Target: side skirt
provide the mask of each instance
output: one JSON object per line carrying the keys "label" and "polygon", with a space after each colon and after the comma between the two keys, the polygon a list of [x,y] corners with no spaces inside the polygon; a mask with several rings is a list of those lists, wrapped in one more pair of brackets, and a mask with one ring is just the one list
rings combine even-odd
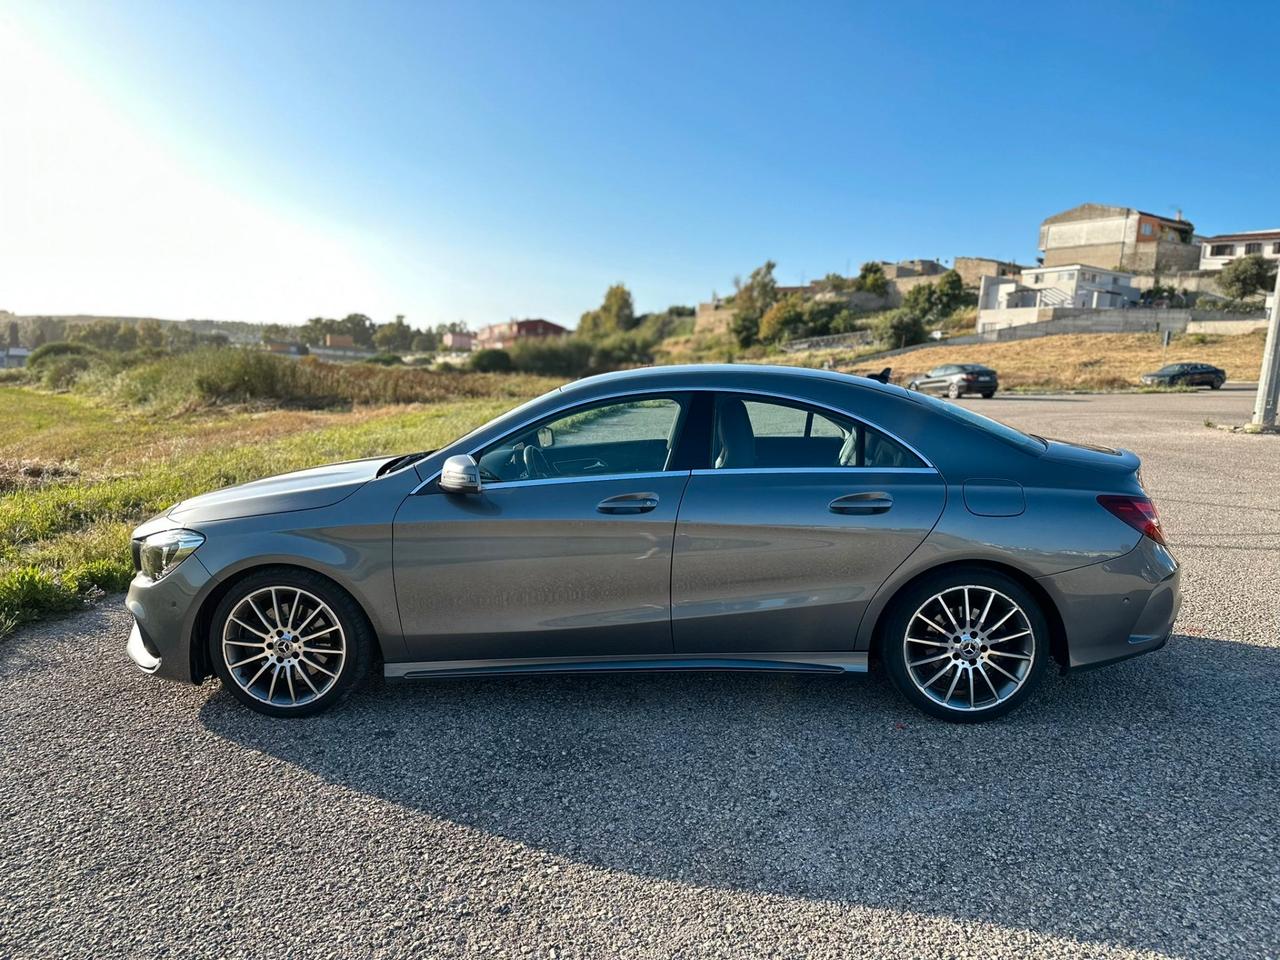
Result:
{"label": "side skirt", "polygon": [[752,671],[767,672],[866,673],[868,668],[868,653],[827,651],[810,653],[763,653],[738,656],[640,657],[612,656],[592,658],[550,658],[437,661],[386,663],[383,672],[388,679],[418,679],[451,676],[617,672],[699,671]]}

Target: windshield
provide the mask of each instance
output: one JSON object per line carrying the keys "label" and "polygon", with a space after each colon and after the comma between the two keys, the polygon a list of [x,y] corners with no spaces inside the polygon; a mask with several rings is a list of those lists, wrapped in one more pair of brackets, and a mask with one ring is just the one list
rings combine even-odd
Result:
{"label": "windshield", "polygon": [[1024,433],[1012,427],[952,402],[947,402],[924,393],[912,393],[911,398],[946,416],[995,435],[1001,439],[1027,452],[1037,454],[1048,448],[1043,440]]}
{"label": "windshield", "polygon": [[1171,373],[1182,372],[1184,366],[1180,364],[1169,364],[1157,371],[1159,373]]}

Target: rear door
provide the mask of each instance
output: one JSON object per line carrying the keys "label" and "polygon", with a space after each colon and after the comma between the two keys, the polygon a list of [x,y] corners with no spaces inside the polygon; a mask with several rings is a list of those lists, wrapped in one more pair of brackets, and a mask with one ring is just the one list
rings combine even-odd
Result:
{"label": "rear door", "polygon": [[794,401],[744,394],[721,394],[716,397],[710,469],[694,469],[681,505],[672,566],[672,632],[676,654],[851,650],[867,603],[891,572],[924,540],[942,512],[946,492],[940,475],[907,446],[846,414]]}

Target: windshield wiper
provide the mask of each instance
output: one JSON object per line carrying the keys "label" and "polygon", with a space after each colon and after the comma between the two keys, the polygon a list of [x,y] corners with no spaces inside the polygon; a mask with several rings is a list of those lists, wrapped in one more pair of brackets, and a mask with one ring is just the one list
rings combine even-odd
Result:
{"label": "windshield wiper", "polygon": [[393,458],[382,465],[375,474],[375,478],[378,478],[424,458],[435,452],[434,450],[406,454]]}

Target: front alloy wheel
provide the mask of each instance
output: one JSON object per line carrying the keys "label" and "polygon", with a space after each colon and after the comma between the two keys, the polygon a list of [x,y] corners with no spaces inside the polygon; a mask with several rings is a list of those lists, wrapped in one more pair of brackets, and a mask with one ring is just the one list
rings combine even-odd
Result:
{"label": "front alloy wheel", "polygon": [[981,720],[1004,714],[1023,701],[1043,673],[1048,659],[1048,627],[1035,601],[1020,585],[992,571],[976,571],[923,583],[900,599],[883,650],[889,671],[899,689],[920,708],[935,716],[962,722]]}
{"label": "front alloy wheel", "polygon": [[302,716],[320,711],[343,697],[365,671],[369,645],[365,620],[350,597],[322,578],[299,570],[257,573],[236,586],[217,608],[210,637],[210,658],[223,684],[242,702],[260,712],[276,716]]}

